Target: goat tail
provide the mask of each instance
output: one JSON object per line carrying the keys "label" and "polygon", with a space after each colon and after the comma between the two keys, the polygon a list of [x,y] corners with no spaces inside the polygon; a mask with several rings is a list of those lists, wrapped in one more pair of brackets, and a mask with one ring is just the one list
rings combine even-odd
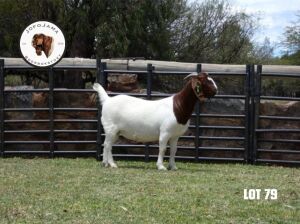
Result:
{"label": "goat tail", "polygon": [[98,83],[94,83],[93,88],[94,90],[98,92],[99,97],[101,104],[102,106],[103,104],[109,97],[108,95],[102,86]]}

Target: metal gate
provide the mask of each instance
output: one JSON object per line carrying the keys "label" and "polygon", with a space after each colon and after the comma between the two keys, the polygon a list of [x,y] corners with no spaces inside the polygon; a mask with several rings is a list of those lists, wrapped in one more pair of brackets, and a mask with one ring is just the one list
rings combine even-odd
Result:
{"label": "metal gate", "polygon": [[[54,93],[94,93],[93,89],[55,89],[54,84],[54,71],[61,70],[76,69],[72,67],[52,67],[48,68],[20,67],[5,67],[5,61],[0,59],[0,130],[0,151],[1,157],[12,155],[45,155],[52,158],[59,155],[68,155],[72,156],[85,155],[94,156],[100,160],[102,153],[102,142],[105,137],[101,125],[100,105],[92,108],[57,108],[54,104]],[[293,150],[288,150],[288,144],[292,143],[300,145],[300,139],[264,139],[261,135],[268,132],[289,133],[300,133],[300,129],[275,129],[260,128],[259,123],[262,119],[291,121],[300,122],[300,117],[276,116],[261,115],[259,109],[261,100],[273,100],[300,101],[298,97],[261,96],[261,78],[266,77],[285,77],[300,78],[300,74],[264,73],[262,65],[245,65],[245,71],[240,73],[216,72],[209,72],[214,77],[234,76],[244,78],[244,95],[216,95],[215,100],[238,99],[244,102],[244,114],[234,114],[206,113],[202,111],[202,107],[197,103],[192,118],[190,129],[193,130],[193,135],[181,136],[181,140],[192,141],[194,145],[178,145],[178,151],[189,151],[188,155],[180,155],[176,158],[198,161],[224,161],[243,162],[252,164],[259,163],[275,163],[299,165],[300,148]],[[163,76],[170,75],[183,77],[189,73],[173,71],[158,71],[150,63],[144,71],[112,70],[107,69],[106,64],[97,59],[96,67],[90,66],[79,70],[94,70],[96,74],[96,81],[100,82],[103,86],[107,86],[107,78],[111,73],[136,74],[143,76],[146,81],[146,93],[129,93],[129,95],[151,99],[166,97],[172,94],[153,93],[153,76],[158,75]],[[5,78],[8,70],[42,70],[48,72],[48,88],[19,90],[5,89]],[[11,108],[5,107],[5,100],[7,94],[16,93],[48,93],[48,108]],[[147,161],[157,156],[153,152],[159,147],[155,144],[121,143],[113,146],[121,150],[133,148],[142,148],[144,153],[116,153],[116,157],[141,158]],[[7,119],[7,113],[24,113],[46,111],[49,118],[43,119],[26,120],[18,119]],[[93,112],[97,115],[89,119],[60,119],[55,116],[59,110],[68,113],[76,111]],[[244,121],[242,126],[203,125],[202,120],[207,118],[214,119],[240,119]],[[94,129],[65,130],[56,128],[58,123],[89,123],[94,125]],[[24,123],[42,123],[48,126],[42,130],[12,130],[6,127],[11,124],[19,124],[20,128]],[[209,147],[201,145],[204,140],[211,141],[236,141],[241,143],[241,147]],[[207,136],[202,134],[206,130],[235,130],[245,134],[241,136]],[[96,137],[91,140],[58,140],[56,136],[62,134],[90,134]],[[260,147],[260,143],[267,141],[286,143],[287,148],[279,150],[265,149]],[[47,139],[42,141],[37,140],[25,141],[15,140],[13,136],[24,135],[35,135],[42,134],[47,135]],[[294,159],[269,159],[262,156],[269,153],[295,155]],[[204,152],[236,152],[238,156],[225,157],[221,156],[207,156]],[[83,150],[58,150],[58,146],[68,144],[81,145]],[[31,150],[30,145],[42,145],[47,147],[42,150]],[[196,68],[199,73],[202,69],[200,63]],[[86,144],[91,145],[92,149],[85,149]]]}

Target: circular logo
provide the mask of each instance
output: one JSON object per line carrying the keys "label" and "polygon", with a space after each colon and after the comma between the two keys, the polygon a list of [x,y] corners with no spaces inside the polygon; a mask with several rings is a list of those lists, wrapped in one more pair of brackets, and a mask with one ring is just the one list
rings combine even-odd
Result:
{"label": "circular logo", "polygon": [[24,59],[30,64],[34,66],[41,67],[46,67],[51,66],[57,63],[63,56],[65,49],[65,39],[63,34],[61,30],[55,24],[45,21],[39,21],[29,25],[23,32],[20,39],[20,49]]}

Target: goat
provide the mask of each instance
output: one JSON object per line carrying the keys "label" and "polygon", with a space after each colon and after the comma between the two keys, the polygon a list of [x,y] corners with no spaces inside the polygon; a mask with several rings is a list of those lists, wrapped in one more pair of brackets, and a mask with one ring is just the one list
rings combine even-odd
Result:
{"label": "goat", "polygon": [[93,84],[93,89],[98,92],[99,97],[102,108],[102,115],[101,120],[106,137],[104,142],[103,161],[103,165],[117,168],[112,155],[112,146],[119,136],[122,136],[133,141],[146,142],[159,141],[159,153],[156,166],[160,170],[166,170],[163,164],[163,160],[168,142],[170,143],[170,156],[168,169],[176,170],[175,160],[175,156],[177,149],[178,138],[185,133],[188,127],[190,117],[194,109],[195,104],[198,98],[202,103],[207,98],[213,97],[217,92],[217,87],[212,78],[208,77],[207,73],[192,73],[184,78],[189,80],[181,91],[174,95],[163,99],[151,101],[125,95],[120,95],[113,97],[109,97],[103,87],[97,83]]}
{"label": "goat", "polygon": [[53,37],[49,36],[44,35],[46,34],[41,33],[39,34],[35,34],[32,39],[32,45],[35,49],[38,56],[41,56],[43,51],[44,51],[45,54],[47,58],[50,56],[53,50]]}

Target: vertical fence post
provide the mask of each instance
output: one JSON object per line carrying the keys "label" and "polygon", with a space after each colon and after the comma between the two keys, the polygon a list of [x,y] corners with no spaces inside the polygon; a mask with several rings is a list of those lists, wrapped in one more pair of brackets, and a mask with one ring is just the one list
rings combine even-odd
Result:
{"label": "vertical fence post", "polygon": [[[153,68],[152,64],[147,64],[147,100],[151,100],[152,88],[152,79],[154,67]],[[145,162],[149,162],[150,158],[150,153],[149,144],[147,144],[149,143],[145,144]]]}
{"label": "vertical fence post", "polygon": [[151,99],[152,87],[152,77],[154,66],[153,68],[152,64],[147,64],[147,99],[149,100]]}
{"label": "vertical fence post", "polygon": [[54,79],[53,66],[51,66],[48,70],[49,90],[48,94],[49,112],[49,128],[50,134],[49,132],[50,150],[50,155],[49,153],[50,158],[54,158],[54,152],[55,148],[54,143]]}
{"label": "vertical fence post", "polygon": [[[198,100],[196,103],[195,110],[196,114],[195,125],[196,129],[195,138],[195,143],[196,155],[196,159],[195,157],[196,162],[199,162],[199,153],[200,155],[199,149],[200,145],[199,138],[201,134],[200,131],[199,127],[200,125],[200,104]],[[201,64],[197,64],[197,68],[196,69],[197,73],[200,73],[202,70],[202,66]]]}
{"label": "vertical fence post", "polygon": [[250,125],[250,116],[249,109],[250,91],[250,71],[251,65],[246,65],[246,74],[244,88],[245,97],[244,104],[245,121],[244,144],[245,151],[244,152],[244,161],[249,164],[250,143],[249,135]]}
{"label": "vertical fence post", "polygon": [[253,140],[253,144],[252,161],[255,165],[257,158],[257,134],[256,129],[257,131],[259,124],[260,108],[260,104],[261,86],[261,79],[262,69],[262,65],[257,65],[257,69],[254,81],[255,88],[254,97],[254,115]]}
{"label": "vertical fence post", "polygon": [[253,65],[251,65],[250,70],[250,99],[249,104],[250,102],[250,128],[249,132],[250,144],[250,155],[249,160],[250,158],[250,163],[253,164],[253,159],[254,147],[253,143],[254,141],[255,129],[254,125],[255,121],[255,104],[254,100],[255,96],[255,66]]}
{"label": "vertical fence post", "polygon": [[[101,120],[101,113],[102,107],[100,104],[100,100],[97,100],[96,105],[98,110],[97,113],[97,137],[96,154],[96,158],[99,162],[101,160],[102,146],[102,133],[103,135]],[[96,63],[97,68],[96,77],[96,81],[102,85],[103,86],[105,86],[105,75],[106,63],[101,63],[101,59],[99,58],[97,58],[97,65]]]}
{"label": "vertical fence post", "polygon": [[4,150],[5,152],[4,143],[5,140],[4,135],[4,129],[5,131],[4,124],[4,109],[5,105],[4,94],[4,88],[5,84],[4,79],[4,59],[0,59],[0,94],[0,123],[1,121],[0,128],[1,129],[0,132],[1,132],[0,135],[0,156],[3,157],[4,157]]}
{"label": "vertical fence post", "polygon": [[246,66],[246,70],[245,91],[245,121],[245,149],[244,160],[248,163],[252,163],[253,153],[253,146],[254,126],[254,116],[255,110],[254,103],[254,99],[255,81],[254,83],[255,74],[254,65],[252,64]]}
{"label": "vertical fence post", "polygon": [[105,62],[101,62],[101,59],[97,59],[99,60],[100,70],[100,72],[99,81],[101,85],[102,85],[104,89],[107,89],[107,83],[108,85],[107,77],[108,79],[107,75],[107,72],[105,71],[107,68],[107,63]]}

